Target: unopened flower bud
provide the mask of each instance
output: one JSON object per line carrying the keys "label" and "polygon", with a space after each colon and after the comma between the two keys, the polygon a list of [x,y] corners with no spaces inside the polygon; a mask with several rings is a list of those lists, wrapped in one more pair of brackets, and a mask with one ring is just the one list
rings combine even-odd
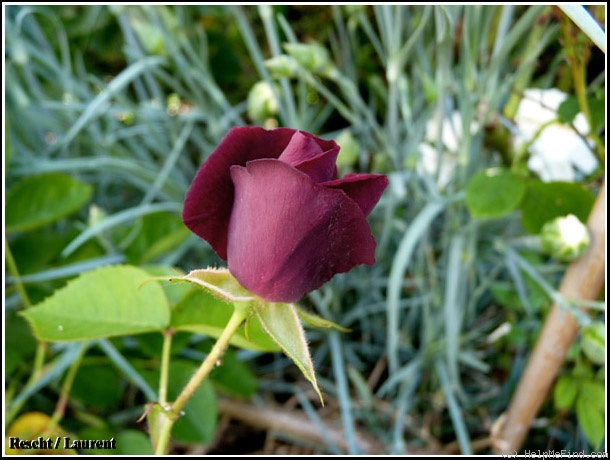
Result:
{"label": "unopened flower bud", "polygon": [[284,47],[287,53],[297,61],[301,65],[305,68],[316,74],[321,74],[326,72],[332,65],[327,49],[321,45],[316,43],[307,44],[301,43],[286,43]]}
{"label": "unopened flower bud", "polygon": [[278,111],[278,101],[270,84],[266,82],[262,81],[256,83],[249,92],[247,103],[248,103],[248,114],[250,118],[256,121],[262,121],[267,119],[276,115]]}
{"label": "unopened flower bud", "polygon": [[582,335],[581,345],[584,353],[594,364],[605,365],[605,340],[606,336],[605,329],[605,324],[601,322],[595,322],[583,328]]}
{"label": "unopened flower bud", "polygon": [[265,67],[269,70],[272,77],[275,78],[290,78],[296,75],[298,71],[298,63],[293,57],[285,55],[280,55],[267,60],[264,63]]}
{"label": "unopened flower bud", "polygon": [[571,214],[563,217],[558,217],[553,220],[546,223],[541,230],[541,243],[544,251],[562,261],[571,261],[581,256],[588,247],[590,243],[590,237],[587,227],[575,216]]}

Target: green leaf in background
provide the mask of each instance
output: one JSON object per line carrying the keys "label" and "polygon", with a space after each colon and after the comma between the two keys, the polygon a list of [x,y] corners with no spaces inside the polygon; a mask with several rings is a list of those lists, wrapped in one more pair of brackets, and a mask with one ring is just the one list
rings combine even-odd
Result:
{"label": "green leaf in background", "polygon": [[114,438],[116,450],[100,449],[84,449],[81,453],[85,455],[124,455],[134,456],[153,455],[151,442],[147,434],[141,431],[134,429],[126,429],[117,433],[116,429],[111,429],[110,427],[98,428],[88,427],[80,431],[78,439],[97,440],[108,440]]}
{"label": "green leaf in background", "polygon": [[[490,287],[491,293],[496,301],[504,307],[521,312],[525,307],[523,300],[517,291],[513,282],[505,281],[498,281],[493,283]],[[546,291],[537,283],[530,278],[527,274],[523,274],[523,277],[527,291],[527,299],[532,310],[536,311],[540,311],[549,301]]]}
{"label": "green leaf in background", "polygon": [[[140,350],[150,356],[159,359],[161,358],[164,335],[158,332],[148,333],[140,334],[134,337],[135,342],[137,342]],[[187,346],[193,334],[177,331],[172,334],[171,351],[171,355],[175,355],[179,353]]]}
{"label": "green leaf in background", "polygon": [[473,217],[482,219],[499,218],[509,213],[517,208],[523,197],[525,190],[525,184],[521,178],[515,174],[503,168],[491,168],[475,173],[467,184],[465,201],[468,208]]}
{"label": "green leaf in background", "polygon": [[140,228],[137,236],[127,248],[125,252],[129,262],[137,265],[151,261],[160,256],[168,252],[180,244],[190,235],[190,231],[184,225],[180,217],[174,214],[166,212],[158,212],[145,215],[138,224]]}
{"label": "green leaf in background", "polygon": [[256,315],[258,316],[265,330],[282,349],[287,356],[297,365],[307,380],[312,384],[323,405],[323,398],[316,380],[313,365],[304,331],[295,308],[292,304],[265,302],[258,302],[255,306]]}
{"label": "green leaf in background", "polygon": [[5,152],[4,157],[4,171],[7,172],[13,155],[13,150],[12,143],[10,137],[10,121],[8,116],[5,116],[5,124],[4,129],[5,137],[4,135],[5,140],[4,143],[5,147],[4,152]]}
{"label": "green leaf in background", "polygon": [[10,247],[21,275],[35,272],[42,269],[59,256],[62,250],[70,240],[64,235],[62,235],[51,227],[47,227],[34,232],[24,233],[16,236],[10,243]]}
{"label": "green leaf in background", "polygon": [[115,437],[116,443],[116,451],[106,451],[103,453],[112,453],[118,455],[126,455],[130,456],[139,455],[153,455],[152,445],[148,436],[141,431],[130,429],[119,432]]}
{"label": "green leaf in background", "polygon": [[606,105],[605,90],[602,88],[598,88],[598,90],[594,92],[594,96],[587,98],[590,113],[593,124],[591,128],[594,133],[605,127],[606,121]]}
{"label": "green leaf in background", "polygon": [[110,365],[81,365],[77,373],[73,383],[71,396],[73,396],[82,402],[88,407],[93,406],[97,408],[110,408],[117,405],[123,396],[123,386],[120,378],[116,371]]}
{"label": "green leaf in background", "polygon": [[576,96],[569,96],[560,104],[558,108],[557,113],[559,120],[563,123],[572,123],[577,115],[581,111]]}
{"label": "green leaf in background", "polygon": [[[171,326],[176,330],[190,331],[216,338],[220,336],[228,322],[234,307],[230,304],[216,298],[207,292],[199,289],[194,290],[175,306],[172,311]],[[259,321],[255,316],[247,321],[247,327],[239,329],[233,336],[230,343],[237,347],[262,351],[279,351],[278,347],[263,329]]]}
{"label": "green leaf in background", "polygon": [[605,426],[603,410],[605,403],[605,393],[604,386],[600,384],[596,386],[602,391],[596,391],[596,393],[601,393],[601,399],[596,399],[586,393],[586,391],[582,388],[576,401],[576,411],[578,422],[582,430],[594,449],[598,449],[605,435]]}
{"label": "green leaf in background", "polygon": [[605,324],[599,321],[591,324],[585,327],[582,332],[581,346],[584,353],[593,363],[603,366],[605,364],[606,344],[606,339]]}
{"label": "green leaf in background", "polygon": [[563,410],[567,410],[572,407],[576,398],[578,391],[578,385],[572,375],[565,375],[560,377],[555,386],[554,391],[554,402],[556,409]]}
{"label": "green leaf in background", "polygon": [[26,359],[33,355],[36,348],[36,342],[27,323],[22,317],[13,312],[7,310],[4,323],[5,339],[4,345],[5,355],[4,368],[5,376],[9,376],[21,363],[25,364],[30,362]]}
{"label": "green leaf in background", "polygon": [[576,183],[559,181],[551,182],[532,181],[528,185],[520,207],[522,212],[521,221],[525,230],[533,234],[539,233],[545,223],[553,218],[573,214],[585,223],[595,200],[594,194],[581,185]]}
{"label": "green leaf in background", "polygon": [[12,187],[7,194],[5,211],[6,215],[6,233],[31,230],[53,222],[78,210],[90,200],[93,192],[93,187],[69,176],[57,172],[29,177],[22,180]]}
{"label": "green leaf in background", "polygon": [[37,338],[46,341],[73,341],[159,331],[167,327],[170,321],[169,306],[163,290],[159,284],[153,281],[139,286],[151,276],[143,270],[130,266],[108,266],[88,272],[71,281],[41,303],[21,313],[29,322]]}
{"label": "green leaf in background", "polygon": [[210,378],[216,387],[230,395],[244,398],[248,398],[254,395],[258,387],[258,381],[253,373],[239,357],[231,350],[227,350],[222,357],[222,364],[214,369],[210,374]]}
{"label": "green leaf in background", "polygon": [[605,410],[605,386],[591,378],[579,382],[579,394],[578,398],[587,400],[590,407],[603,414]]}

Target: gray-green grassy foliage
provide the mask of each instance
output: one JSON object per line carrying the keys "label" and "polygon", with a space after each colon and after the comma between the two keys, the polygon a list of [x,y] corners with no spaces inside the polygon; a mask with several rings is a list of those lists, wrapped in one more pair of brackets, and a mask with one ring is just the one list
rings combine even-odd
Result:
{"label": "gray-green grassy foliage", "polygon": [[[248,118],[246,97],[236,100],[220,70],[212,68],[206,19],[223,21],[247,72],[240,80],[247,89],[262,80],[270,85],[278,101],[277,123],[329,137],[350,136],[353,157],[341,163],[342,171],[370,171],[388,174],[391,185],[369,219],[378,243],[377,263],[339,276],[303,302],[352,332],[310,333],[312,351],[322,390],[336,399],[351,454],[359,453],[356,432],[363,427],[378,437],[386,453],[408,453],[410,447],[457,440],[462,453],[472,453],[472,439],[485,436],[505,406],[537,329],[547,297],[533,298],[540,286],[552,297],[561,268],[517,255],[511,242],[523,234],[516,212],[497,220],[473,220],[463,198],[469,179],[479,170],[507,162],[503,152],[489,144],[487,129],[505,123],[501,110],[510,98],[533,83],[553,81],[555,66],[545,72],[536,67],[541,54],[558,41],[558,25],[540,19],[550,12],[546,6],[327,6],[315,13],[329,21],[317,27],[319,45],[304,42],[282,8],[269,6],[219,7],[98,6],[77,8],[81,27],[70,21],[69,7],[11,7],[6,10],[6,113],[11,151],[6,170],[7,191],[22,178],[49,172],[63,172],[95,186],[92,206],[55,228],[63,237],[46,262],[23,274],[28,288],[46,295],[72,275],[108,263],[154,261],[187,269],[220,263],[204,242],[180,229],[182,198],[197,168],[231,126],[259,122]],[[126,65],[115,72],[101,72],[88,57],[88,47],[101,46],[93,37],[104,31],[119,48]],[[96,345],[146,395],[153,392],[138,372],[109,340]],[[262,386],[269,391],[285,391],[284,374],[294,371],[279,354],[271,366],[257,369],[261,376],[269,370],[276,381]],[[487,337],[506,320],[527,338],[499,346]],[[507,285],[517,296],[509,314],[498,306],[491,292]],[[434,170],[422,169],[421,142],[428,142],[439,159]],[[387,361],[387,370],[373,389],[364,383],[376,364]],[[300,389],[291,388],[314,423],[322,423]],[[572,448],[581,444],[549,426],[548,431]],[[8,284],[6,305],[15,309],[20,301]],[[61,374],[70,346],[58,355],[54,369]],[[426,124],[438,121],[435,139],[426,139]],[[459,140],[451,153],[442,139],[449,134]],[[41,385],[21,390],[17,398],[29,398]],[[154,233],[155,222],[164,222],[166,233]],[[17,254],[17,262],[27,266],[29,254]],[[17,244],[21,235],[10,235],[9,244]],[[158,243],[159,249],[148,255],[145,250]],[[259,354],[243,353],[245,359],[255,360]],[[444,177],[444,161],[453,165]],[[329,439],[328,452],[338,452]],[[460,124],[451,115],[459,112]]]}

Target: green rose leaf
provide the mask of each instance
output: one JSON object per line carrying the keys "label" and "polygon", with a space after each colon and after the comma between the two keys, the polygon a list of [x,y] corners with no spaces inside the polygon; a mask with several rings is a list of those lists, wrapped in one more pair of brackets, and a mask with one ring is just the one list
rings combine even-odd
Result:
{"label": "green rose leaf", "polygon": [[[118,455],[132,456],[153,455],[153,453],[151,441],[147,435],[141,431],[130,429],[119,432],[116,436],[116,444],[117,450],[111,453]],[[105,451],[100,453],[106,454],[111,452]]]}
{"label": "green rose leaf", "polygon": [[556,409],[565,410],[570,409],[573,405],[578,392],[578,386],[575,379],[571,376],[562,376],[557,382],[554,389],[554,401]]}
{"label": "green rose leaf", "polygon": [[170,321],[169,306],[161,285],[155,282],[142,284],[151,277],[148,273],[138,268],[124,265],[104,267],[85,273],[72,281],[39,304],[21,313],[28,320],[37,338],[46,341],[74,341],[159,331],[167,327]]}
{"label": "green rose leaf", "polygon": [[31,177],[21,180],[7,192],[5,212],[6,218],[6,233],[30,230],[49,224],[76,211],[89,201],[93,192],[93,187],[64,174],[50,173]]}
{"label": "green rose leaf", "polygon": [[600,394],[601,399],[597,399],[587,394],[583,387],[579,393],[576,403],[576,413],[579,424],[582,430],[594,449],[598,449],[600,447],[605,435],[605,426],[603,408],[605,405],[605,393],[603,385],[599,384],[596,386],[600,389],[596,393]]}
{"label": "green rose leaf", "polygon": [[563,123],[572,123],[576,117],[580,110],[579,104],[576,96],[569,96],[560,104],[558,108],[557,113],[559,120]]}
{"label": "green rose leaf", "polygon": [[595,364],[604,365],[605,363],[606,342],[605,325],[601,322],[596,322],[583,329],[581,343],[582,349],[586,356]]}
{"label": "green rose leaf", "polygon": [[116,407],[124,395],[124,390],[121,379],[114,368],[106,364],[96,364],[92,365],[81,365],[76,375],[72,388],[71,396],[84,403],[86,407],[105,408]]}
{"label": "green rose leaf", "polygon": [[573,214],[582,222],[586,222],[595,199],[594,195],[580,184],[568,182],[548,182],[534,181],[529,183],[520,207],[522,212],[521,221],[525,230],[533,234],[539,233],[545,223],[557,217]]}
{"label": "green rose leaf", "polygon": [[255,312],[265,330],[282,349],[287,356],[294,361],[305,377],[313,386],[323,405],[323,398],[316,381],[315,374],[304,331],[299,319],[297,311],[293,304],[265,302],[255,302]]}
{"label": "green rose leaf", "polygon": [[517,208],[523,197],[525,192],[525,184],[519,176],[503,168],[491,168],[480,171],[472,176],[466,188],[466,195],[465,199],[466,205],[473,217],[483,219],[498,218],[508,214]]}

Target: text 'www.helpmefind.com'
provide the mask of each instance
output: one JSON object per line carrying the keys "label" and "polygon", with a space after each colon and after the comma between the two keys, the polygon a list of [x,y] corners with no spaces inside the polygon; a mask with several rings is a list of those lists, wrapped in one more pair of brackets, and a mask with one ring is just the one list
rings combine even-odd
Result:
{"label": "text 'www.helpmefind.com'", "polygon": [[518,457],[533,458],[608,458],[608,452],[592,452],[588,453],[568,450],[550,450],[546,451],[538,450],[526,450],[519,454],[515,450],[515,454],[503,454],[503,458],[514,458]]}

